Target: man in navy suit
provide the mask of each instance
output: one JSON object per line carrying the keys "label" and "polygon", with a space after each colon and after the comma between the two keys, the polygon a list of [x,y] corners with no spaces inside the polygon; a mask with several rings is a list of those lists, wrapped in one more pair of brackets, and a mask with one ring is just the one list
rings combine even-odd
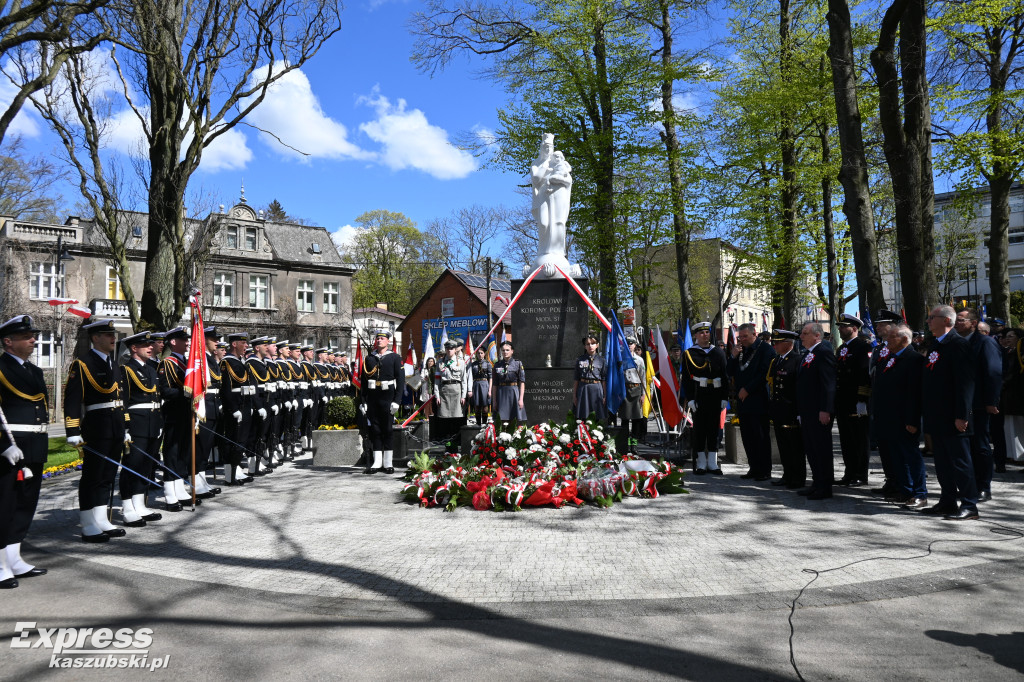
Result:
{"label": "man in navy suit", "polygon": [[903,322],[890,325],[887,343],[888,355],[875,369],[871,394],[872,434],[878,444],[880,456],[888,465],[890,491],[886,499],[904,505],[905,509],[919,510],[928,507],[925,464],[919,448],[921,416],[921,398],[920,387],[925,359],[911,347],[914,332]]}
{"label": "man in navy suit", "polygon": [[823,330],[820,324],[811,322],[804,325],[800,334],[801,341],[806,350],[799,374],[797,386],[798,412],[807,460],[812,473],[812,485],[798,492],[811,500],[831,499],[834,474],[834,461],[832,440],[836,379],[836,359],[831,345],[823,339]]}
{"label": "man in navy suit", "polygon": [[943,515],[946,520],[973,520],[979,517],[977,510],[977,490],[970,450],[970,424],[975,382],[975,365],[971,357],[969,342],[953,331],[956,314],[951,306],[937,306],[928,316],[928,326],[934,338],[927,352],[922,384],[922,408],[924,432],[931,437],[936,472],[941,490],[940,502],[921,511],[926,514]]}
{"label": "man in navy suit", "polygon": [[957,313],[955,331],[968,341],[975,369],[975,386],[971,422],[971,454],[980,501],[991,500],[991,483],[994,471],[994,460],[989,428],[991,416],[999,413],[998,407],[1002,385],[1002,350],[996,340],[980,332],[978,313],[971,308]]}
{"label": "man in navy suit", "polygon": [[741,324],[737,330],[738,348],[734,348],[728,363],[728,372],[734,381],[738,400],[734,407],[739,420],[741,437],[748,460],[749,470],[740,478],[752,478],[757,481],[765,481],[771,479],[771,444],[770,439],[768,375],[772,360],[777,354],[766,342],[759,339],[754,324]]}

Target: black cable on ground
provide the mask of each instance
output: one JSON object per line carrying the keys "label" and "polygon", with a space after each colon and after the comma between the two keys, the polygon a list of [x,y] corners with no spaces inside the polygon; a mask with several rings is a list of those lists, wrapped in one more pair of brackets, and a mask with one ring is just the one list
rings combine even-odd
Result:
{"label": "black cable on ground", "polygon": [[792,601],[788,620],[790,628],[789,643],[790,663],[799,680],[805,682],[795,659],[794,643],[795,631],[793,620],[797,603],[805,591],[817,580],[820,575],[845,569],[857,564],[873,561],[908,561],[926,558],[933,553],[933,546],[940,543],[959,543],[1004,542],[1018,540],[1024,538],[1024,531],[989,521],[980,522],[990,526],[989,531],[995,534],[1009,536],[1004,538],[987,540],[981,539],[939,539],[929,542],[924,553],[907,557],[893,557],[887,556],[869,557],[850,562],[844,565],[824,570],[808,569],[802,569],[802,572],[813,576],[800,590]]}

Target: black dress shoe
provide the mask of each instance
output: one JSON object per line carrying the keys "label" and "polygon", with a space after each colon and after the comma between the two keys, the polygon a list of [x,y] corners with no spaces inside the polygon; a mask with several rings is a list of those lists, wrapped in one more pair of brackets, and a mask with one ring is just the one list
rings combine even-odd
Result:
{"label": "black dress shoe", "polygon": [[772,481],[772,485],[775,486],[781,486],[788,485],[788,482],[783,478],[782,478]]}
{"label": "black dress shoe", "polygon": [[19,584],[16,578],[14,577],[0,581],[0,589],[12,589],[17,588]]}
{"label": "black dress shoe", "polygon": [[213,498],[215,495],[212,490],[202,493],[196,494],[197,500],[204,500]]}
{"label": "black dress shoe", "polygon": [[740,476],[741,479],[750,479],[755,477],[755,475],[752,471],[748,471]]}
{"label": "black dress shoe", "polygon": [[127,527],[144,527],[148,524],[144,519],[140,519],[136,521],[125,521],[124,524]]}
{"label": "black dress shoe", "polygon": [[394,467],[386,467],[382,469],[383,473],[388,474],[394,474],[395,471]]}
{"label": "black dress shoe", "polygon": [[713,475],[723,475],[723,471],[719,468],[715,468],[717,469],[710,470],[707,472]]}
{"label": "black dress shoe", "polygon": [[142,519],[148,522],[158,521],[158,520],[162,519],[162,514],[154,512],[149,514],[142,516]]}
{"label": "black dress shoe", "polygon": [[978,511],[969,509],[960,509],[959,511],[943,516],[944,520],[962,521],[965,520],[976,520],[980,518]]}
{"label": "black dress shoe", "polygon": [[47,569],[41,568],[33,568],[21,574],[17,574],[13,577],[20,579],[26,578],[37,577],[45,575],[48,573]]}
{"label": "black dress shoe", "polygon": [[707,472],[707,470],[703,468],[699,468],[694,470],[694,474],[697,475],[705,475]]}
{"label": "black dress shoe", "polygon": [[122,537],[126,536],[126,531],[122,528],[113,528],[113,529],[102,531],[106,536],[110,538],[118,537]]}
{"label": "black dress shoe", "polygon": [[251,475],[258,476],[263,476],[268,475],[269,471],[265,469],[264,469],[253,472]]}
{"label": "black dress shoe", "polygon": [[220,487],[212,487],[214,488],[210,488],[210,492],[214,494],[212,495],[217,495],[221,494],[222,491]]}
{"label": "black dress shoe", "polygon": [[370,475],[381,472],[383,470],[379,467],[368,467],[364,470],[363,474]]}
{"label": "black dress shoe", "polygon": [[937,504],[930,507],[926,507],[920,510],[921,513],[927,515],[948,515],[957,513],[957,509],[954,507],[950,507],[946,505]]}
{"label": "black dress shoe", "polygon": [[83,542],[90,543],[104,543],[109,541],[109,536],[101,532],[100,534],[94,535],[82,535],[81,537]]}
{"label": "black dress shoe", "polygon": [[830,499],[834,496],[831,491],[815,491],[807,495],[807,500],[817,500]]}
{"label": "black dress shoe", "polygon": [[844,484],[848,487],[860,487],[867,484],[867,481],[859,479],[854,479]]}
{"label": "black dress shoe", "polygon": [[927,508],[928,502],[926,498],[920,498],[912,497],[906,501],[902,506],[903,509],[910,511],[919,511]]}
{"label": "black dress shoe", "polygon": [[172,503],[165,503],[165,507],[166,511],[171,512],[180,512],[182,509],[181,503],[177,502]]}
{"label": "black dress shoe", "polygon": [[984,502],[989,501],[993,498],[990,491],[983,491],[979,493],[978,500],[980,502]]}

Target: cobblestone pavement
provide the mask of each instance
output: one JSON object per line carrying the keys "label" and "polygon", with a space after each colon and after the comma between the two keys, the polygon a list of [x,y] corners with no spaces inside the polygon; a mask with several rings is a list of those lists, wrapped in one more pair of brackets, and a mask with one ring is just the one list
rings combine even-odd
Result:
{"label": "cobblestone pavement", "polygon": [[355,470],[317,470],[301,459],[243,488],[229,488],[192,512],[166,513],[162,520],[100,546],[80,543],[75,479],[65,477],[45,487],[29,543],[48,552],[129,571],[217,584],[260,585],[270,599],[301,596],[352,603],[403,604],[431,603],[488,604],[506,612],[572,601],[574,608],[625,600],[639,605],[666,599],[694,613],[782,607],[812,578],[804,569],[822,570],[801,603],[840,603],[937,590],[954,582],[996,576],[1022,559],[1024,541],[993,533],[992,523],[1024,528],[1024,489],[1019,471],[996,476],[992,501],[981,505],[982,522],[947,522],[896,509],[864,489],[836,488],[833,500],[812,502],[780,487],[738,479],[741,468],[725,464],[726,476],[688,476],[689,495],[666,495],[654,500],[631,499],[608,510],[595,508],[529,509],[518,513],[424,510],[401,501],[399,476],[366,476]]}

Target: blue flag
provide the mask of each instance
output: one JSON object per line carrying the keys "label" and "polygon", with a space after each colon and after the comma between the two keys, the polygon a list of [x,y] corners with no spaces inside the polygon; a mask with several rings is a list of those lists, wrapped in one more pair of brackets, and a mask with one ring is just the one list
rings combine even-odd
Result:
{"label": "blue flag", "polygon": [[682,343],[682,349],[685,350],[691,348],[694,344],[688,319],[687,318]]}
{"label": "blue flag", "polygon": [[[677,329],[675,333],[677,341],[684,349],[690,347],[686,343],[685,339],[687,334],[684,334],[684,329],[681,322],[677,319]],[[687,319],[686,328],[686,332],[689,332],[689,324]]]}
{"label": "blue flag", "polygon": [[607,375],[606,398],[608,411],[612,414],[616,414],[625,396],[625,378],[624,373],[626,369],[636,368],[636,364],[628,348],[623,330],[618,321],[614,311],[610,311],[612,326],[607,337],[605,358]]}
{"label": "blue flag", "polygon": [[871,343],[872,347],[878,346],[878,342],[876,334],[869,311],[865,310],[863,314],[862,323],[863,321],[863,328],[871,333],[872,338]]}

